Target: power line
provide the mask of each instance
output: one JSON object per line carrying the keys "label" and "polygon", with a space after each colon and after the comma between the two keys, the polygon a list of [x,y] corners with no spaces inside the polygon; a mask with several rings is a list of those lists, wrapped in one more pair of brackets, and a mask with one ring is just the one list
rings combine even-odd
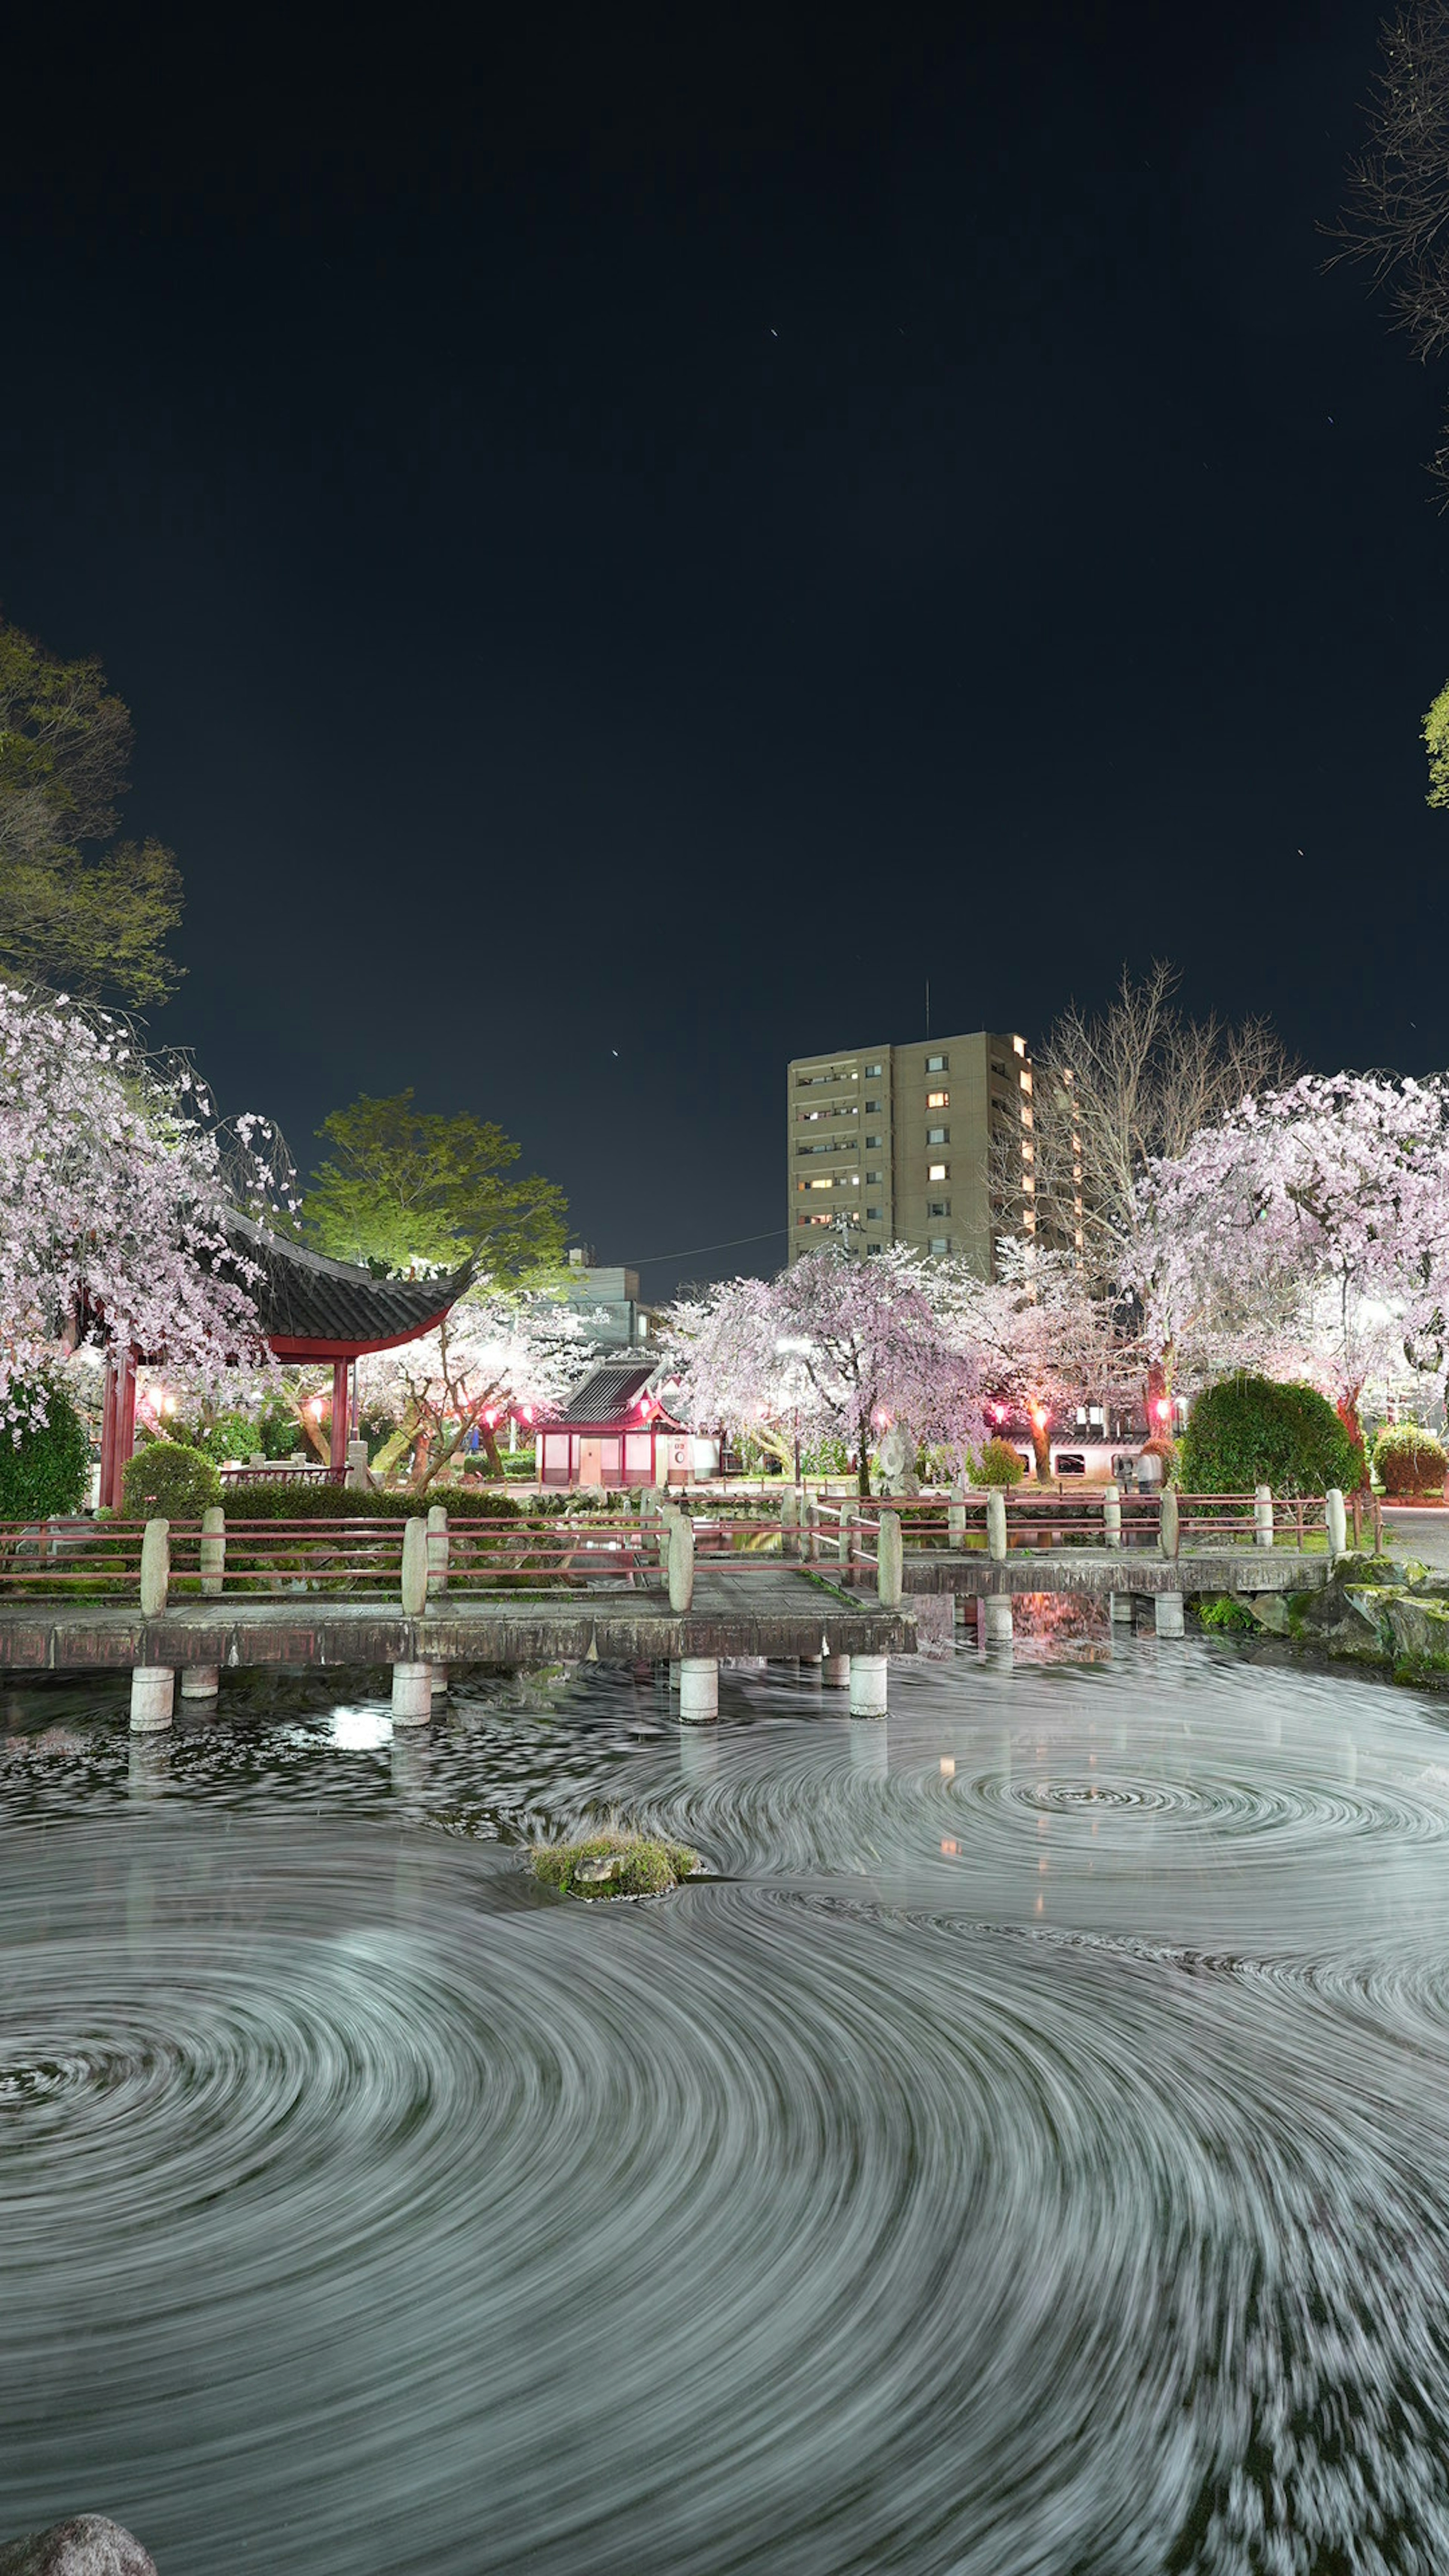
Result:
{"label": "power line", "polygon": [[628,1266],[638,1269],[667,1261],[688,1259],[719,1249],[734,1248],[776,1238],[788,1234],[788,1226],[781,1226],[753,1236],[735,1238],[705,1246],[693,1247],[666,1255],[646,1257]]}

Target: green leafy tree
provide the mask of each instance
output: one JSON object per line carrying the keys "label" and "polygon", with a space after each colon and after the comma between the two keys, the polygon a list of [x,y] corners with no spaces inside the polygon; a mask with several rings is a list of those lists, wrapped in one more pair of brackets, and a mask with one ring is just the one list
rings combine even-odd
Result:
{"label": "green leafy tree", "polygon": [[556,1186],[534,1175],[511,1177],[521,1149],[496,1125],[466,1113],[450,1118],[419,1111],[411,1088],[387,1099],[362,1098],[328,1117],[319,1133],[333,1151],[318,1169],[302,1210],[304,1228],[319,1249],[336,1257],[398,1274],[434,1266],[453,1270],[472,1257],[499,1284],[539,1283],[562,1264],[567,1203]]}
{"label": "green leafy tree", "polygon": [[1425,802],[1432,808],[1449,807],[1449,682],[1445,683],[1424,716],[1422,731],[1428,757],[1430,784]]}
{"label": "green leafy tree", "polygon": [[0,971],[67,989],[87,999],[111,996],[140,1007],[166,1000],[181,974],[165,944],[181,918],[181,880],[173,854],[156,840],[115,842],[133,738],[130,715],[94,659],[64,662],[19,629],[0,621]]}

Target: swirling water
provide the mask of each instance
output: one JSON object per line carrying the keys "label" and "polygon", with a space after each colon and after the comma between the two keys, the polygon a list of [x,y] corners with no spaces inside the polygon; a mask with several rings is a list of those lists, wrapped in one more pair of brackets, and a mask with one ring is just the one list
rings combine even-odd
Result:
{"label": "swirling water", "polygon": [[[422,1740],[393,1741],[385,1705],[299,1681],[234,1680],[218,1714],[185,1717],[169,1743],[131,1742],[119,1687],[51,1683],[9,1693],[0,1730],[0,2536],[87,2507],[139,2530],[168,2576],[576,2570],[807,2574],[1441,2570],[1449,2549],[1449,1705],[1365,1682],[1129,1639],[1114,1653],[896,1667],[888,1723],[853,1722],[805,1680],[726,1672],[719,1728],[682,1732],[656,1688],[615,1672],[473,1682]],[[517,1841],[616,1807],[697,1843],[713,1875],[662,1901],[586,1908],[533,1889]]]}

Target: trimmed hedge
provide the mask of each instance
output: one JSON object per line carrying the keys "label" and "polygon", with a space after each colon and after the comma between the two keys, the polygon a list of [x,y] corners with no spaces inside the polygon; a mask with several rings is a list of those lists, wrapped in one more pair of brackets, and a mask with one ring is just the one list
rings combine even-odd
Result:
{"label": "trimmed hedge", "polygon": [[138,1449],[126,1465],[122,1482],[122,1516],[129,1519],[163,1518],[180,1521],[197,1520],[204,1510],[221,1502],[222,1490],[218,1468],[196,1448],[168,1440],[155,1440]]}
{"label": "trimmed hedge", "polygon": [[18,1440],[0,1430],[0,1520],[21,1520],[76,1512],[85,1501],[89,1478],[90,1448],[87,1431],[67,1390],[53,1381],[34,1394],[43,1396],[48,1420],[22,1431]]}
{"label": "trimmed hedge", "polygon": [[318,1479],[268,1477],[258,1482],[226,1483],[219,1493],[229,1516],[239,1520],[304,1520],[425,1517],[432,1504],[444,1504],[452,1522],[470,1518],[492,1519],[527,1516],[529,1502],[511,1497],[498,1490],[463,1490],[449,1485],[418,1496],[404,1491],[352,1491]]}
{"label": "trimmed hedge", "polygon": [[1441,1488],[1449,1466],[1449,1454],[1435,1436],[1412,1423],[1385,1426],[1376,1439],[1373,1455],[1373,1470],[1389,1495],[1415,1494]]}
{"label": "trimmed hedge", "polygon": [[1345,1492],[1357,1490],[1367,1481],[1363,1448],[1352,1441],[1331,1404],[1313,1387],[1242,1374],[1207,1389],[1195,1401],[1180,1449],[1179,1480],[1184,1493],[1246,1493],[1262,1482],[1279,1495],[1320,1495],[1333,1486]]}

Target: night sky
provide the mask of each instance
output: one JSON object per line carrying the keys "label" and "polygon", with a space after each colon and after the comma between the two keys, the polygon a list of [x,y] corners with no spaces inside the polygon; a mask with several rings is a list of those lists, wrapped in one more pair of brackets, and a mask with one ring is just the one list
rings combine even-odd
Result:
{"label": "night sky", "polygon": [[1420,714],[1449,671],[1449,529],[1426,473],[1446,386],[1391,335],[1360,274],[1320,265],[1376,59],[1376,12],[1327,0],[1183,10],[1079,5],[997,12],[1005,31],[973,32],[974,13],[527,12],[529,24],[338,20],[324,41],[284,20],[197,18],[176,42],[44,16],[45,57],[9,55],[0,190],[0,604],[61,653],[96,652],[133,710],[140,744],[125,826],[174,845],[186,878],[185,983],[155,1033],[193,1048],[229,1108],[272,1112],[305,1167],[321,1117],[365,1088],[498,1118],[570,1199],[573,1226],[607,1260],[653,1260],[645,1290],[783,1258],[782,1066],[791,1053],[922,1035],[926,975],[935,1030],[997,1026],[1036,1038],[1066,999],[1105,1000],[1123,960],[1177,959],[1191,1007],[1268,1013],[1308,1064],[1449,1062],[1448,817],[1425,810]]}

